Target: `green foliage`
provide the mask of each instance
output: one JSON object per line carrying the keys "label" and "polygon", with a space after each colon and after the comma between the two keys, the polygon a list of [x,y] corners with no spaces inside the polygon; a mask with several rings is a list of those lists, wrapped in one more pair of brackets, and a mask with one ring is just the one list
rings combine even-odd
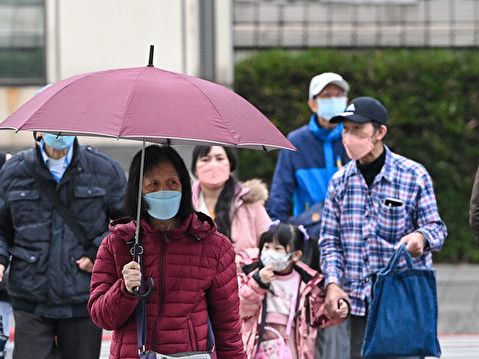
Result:
{"label": "green foliage", "polygon": [[[254,104],[286,134],[292,130],[307,123],[310,113],[307,103],[309,82],[312,76],[322,72],[331,71],[339,73],[351,84],[350,98],[364,95],[379,98],[389,110],[391,122],[386,143],[395,151],[421,163],[427,168],[433,179],[441,215],[448,227],[449,235],[443,250],[436,255],[435,260],[455,262],[461,261],[479,262],[479,253],[468,227],[468,211],[470,194],[479,156],[479,86],[479,55],[478,51],[433,49],[419,50],[345,50],[318,49],[295,53],[276,50],[258,53],[237,64],[235,88],[237,92]],[[259,177],[270,183],[273,174],[277,153],[267,154],[250,151],[240,151],[240,174],[242,178]]]}
{"label": "green foliage", "polygon": [[14,50],[10,49],[0,49],[0,84],[24,84],[23,80],[33,84],[43,83],[45,76],[45,53],[43,48],[35,48],[31,49]]}

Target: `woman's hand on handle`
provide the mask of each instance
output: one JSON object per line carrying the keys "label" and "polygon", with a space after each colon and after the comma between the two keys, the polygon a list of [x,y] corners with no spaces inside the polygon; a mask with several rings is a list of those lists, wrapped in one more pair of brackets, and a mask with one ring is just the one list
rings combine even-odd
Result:
{"label": "woman's hand on handle", "polygon": [[126,288],[128,292],[133,293],[133,289],[139,287],[141,283],[141,269],[139,263],[135,262],[136,261],[131,261],[124,266],[122,271],[124,283]]}

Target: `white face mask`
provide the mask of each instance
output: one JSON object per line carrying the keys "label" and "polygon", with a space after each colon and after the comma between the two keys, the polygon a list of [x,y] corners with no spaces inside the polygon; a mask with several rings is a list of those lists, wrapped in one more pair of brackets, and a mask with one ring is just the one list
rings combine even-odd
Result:
{"label": "white face mask", "polygon": [[275,251],[270,250],[262,251],[261,257],[261,261],[264,266],[271,265],[273,270],[274,271],[279,272],[283,271],[288,268],[291,263],[291,259],[292,253],[279,253]]}
{"label": "white face mask", "polygon": [[317,112],[318,116],[323,118],[328,121],[333,117],[344,111],[346,107],[347,103],[347,97],[343,96],[342,97],[322,98],[317,98]]}

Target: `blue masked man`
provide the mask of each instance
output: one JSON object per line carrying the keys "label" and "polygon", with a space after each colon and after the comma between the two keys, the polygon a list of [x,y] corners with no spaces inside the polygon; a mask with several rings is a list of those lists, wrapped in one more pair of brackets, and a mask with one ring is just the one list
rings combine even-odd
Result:
{"label": "blue masked man", "polygon": [[99,245],[107,232],[110,219],[123,216],[122,203],[126,181],[124,173],[118,164],[95,149],[79,145],[75,137],[48,133],[35,134],[37,142],[34,148],[17,153],[5,164],[0,172],[0,282],[3,278],[5,271],[9,266],[8,288],[15,321],[15,338],[13,358],[25,359],[57,357],[75,359],[97,359],[100,353],[101,341],[101,330],[95,326],[89,318],[87,310],[91,273]]}
{"label": "blue masked man", "polygon": [[[308,105],[313,113],[308,124],[297,129],[289,134],[288,138],[297,149],[297,152],[281,150],[279,156],[272,183],[270,199],[268,203],[268,212],[272,219],[278,219],[282,222],[288,221],[290,216],[296,217],[308,212],[311,208],[325,200],[329,179],[347,159],[341,140],[342,125],[331,124],[329,119],[346,109],[349,84],[337,73],[326,72],[313,77],[310,84]],[[319,214],[312,213],[312,220],[319,223]],[[309,234],[316,235],[320,232]]]}
{"label": "blue masked man", "polygon": [[[304,225],[310,235],[318,237],[320,229],[321,210],[327,193],[328,183],[333,174],[348,161],[341,139],[343,125],[329,123],[332,117],[344,111],[347,105],[349,85],[339,74],[328,72],[313,76],[310,84],[308,105],[312,112],[309,123],[295,130],[288,135],[288,139],[297,148],[297,152],[281,150],[272,182],[271,193],[267,208],[269,214],[272,219],[291,223]],[[349,330],[346,323],[319,331],[316,349],[316,357],[342,359],[349,358]]]}

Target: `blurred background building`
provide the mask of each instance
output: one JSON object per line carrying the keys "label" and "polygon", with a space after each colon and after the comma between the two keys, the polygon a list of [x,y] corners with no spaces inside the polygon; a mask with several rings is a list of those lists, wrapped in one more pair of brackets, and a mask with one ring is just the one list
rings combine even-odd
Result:
{"label": "blurred background building", "polygon": [[[233,83],[232,1],[196,0],[144,0],[140,2],[127,0],[78,1],[68,0],[0,0],[0,121],[4,119],[19,106],[30,98],[44,85],[84,72],[126,67],[147,66],[149,44],[155,44],[155,66],[165,69],[201,77],[231,87]],[[33,145],[31,133],[14,133],[3,131],[0,135],[0,150],[14,151]],[[121,148],[135,146],[135,142],[121,141],[119,148],[114,140],[89,138],[80,141],[103,147],[109,152],[115,148],[113,155],[125,165]],[[128,149],[128,158],[133,153]]]}
{"label": "blurred background building", "polygon": [[[43,86],[79,73],[119,67],[146,66],[148,44],[156,45],[155,65],[164,69],[191,74],[232,87],[235,61],[243,58],[252,52],[268,48],[304,49],[314,47],[473,47],[479,45],[479,1],[475,0],[203,0],[143,0],[139,3],[128,0],[77,1],[71,0],[0,0],[0,120],[5,118]],[[0,132],[0,149],[14,151],[32,144],[31,135]],[[110,146],[111,140],[89,139],[85,141],[101,146]]]}

